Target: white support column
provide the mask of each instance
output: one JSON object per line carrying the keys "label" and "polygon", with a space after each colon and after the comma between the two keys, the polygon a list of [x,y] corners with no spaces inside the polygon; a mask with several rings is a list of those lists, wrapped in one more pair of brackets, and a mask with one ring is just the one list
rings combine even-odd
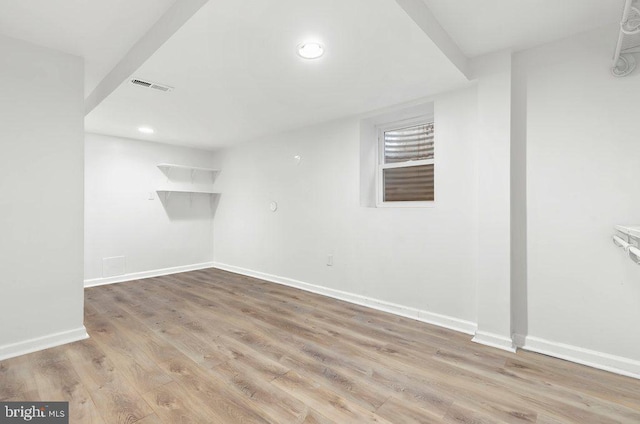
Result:
{"label": "white support column", "polygon": [[512,337],[511,308],[511,110],[511,52],[500,52],[475,59],[471,64],[474,78],[478,80],[478,148],[477,153],[478,175],[478,255],[477,312],[478,330],[473,340],[479,343],[515,352],[515,347]]}

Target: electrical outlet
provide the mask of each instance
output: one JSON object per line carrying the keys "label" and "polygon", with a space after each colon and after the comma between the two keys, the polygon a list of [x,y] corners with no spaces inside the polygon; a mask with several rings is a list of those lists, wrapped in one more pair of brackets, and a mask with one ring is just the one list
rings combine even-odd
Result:
{"label": "electrical outlet", "polygon": [[327,258],[327,266],[333,266],[333,254],[329,254]]}

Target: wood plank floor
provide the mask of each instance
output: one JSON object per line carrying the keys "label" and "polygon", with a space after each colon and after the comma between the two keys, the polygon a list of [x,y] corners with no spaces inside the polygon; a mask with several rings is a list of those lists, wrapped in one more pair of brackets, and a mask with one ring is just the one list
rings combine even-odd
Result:
{"label": "wood plank floor", "polygon": [[91,339],[0,362],[0,400],[69,400],[72,423],[360,423],[640,423],[640,381],[532,353],[511,354],[472,343],[467,335],[290,288],[218,270],[207,270],[86,289],[85,321]]}

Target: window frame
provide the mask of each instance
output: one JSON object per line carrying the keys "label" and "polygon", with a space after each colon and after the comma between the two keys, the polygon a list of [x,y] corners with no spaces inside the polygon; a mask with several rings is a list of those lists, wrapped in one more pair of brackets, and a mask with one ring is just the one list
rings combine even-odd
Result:
{"label": "window frame", "polygon": [[[431,208],[435,206],[436,190],[435,174],[437,145],[434,132],[434,159],[413,160],[384,164],[384,135],[386,131],[398,130],[420,125],[435,124],[434,114],[429,114],[393,121],[376,126],[377,140],[376,193],[376,206],[379,208]],[[434,200],[430,201],[384,201],[384,170],[387,169],[413,167],[423,165],[434,165]]]}

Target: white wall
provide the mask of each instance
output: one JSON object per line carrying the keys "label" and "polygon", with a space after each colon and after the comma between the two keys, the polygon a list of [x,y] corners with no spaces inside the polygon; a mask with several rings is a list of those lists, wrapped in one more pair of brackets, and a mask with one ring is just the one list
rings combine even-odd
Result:
{"label": "white wall", "polygon": [[[476,124],[476,89],[471,88],[437,98],[435,102],[436,136],[436,205],[432,208],[373,208],[360,206],[360,119],[352,118],[249,142],[224,153],[217,158],[222,169],[217,185],[222,194],[214,225],[215,261],[221,264],[264,273],[397,304],[470,322],[476,321],[475,285],[477,276],[476,176],[474,128]],[[270,201],[276,201],[280,208],[274,213],[269,210]],[[334,254],[334,266],[326,266],[328,254]],[[294,160],[295,154],[303,158],[298,166]]]}
{"label": "white wall", "polygon": [[[91,285],[112,281],[107,273],[103,274],[103,258],[125,256],[126,274],[115,280],[140,277],[168,268],[193,266],[210,263],[213,258],[213,238],[212,219],[215,207],[208,195],[173,194],[167,199],[157,193],[156,189],[169,187],[183,189],[191,187],[191,171],[173,170],[168,180],[166,174],[156,166],[160,163],[170,163],[202,167],[211,167],[213,156],[212,152],[149,142],[86,133],[85,142],[86,175],[85,184],[85,280]],[[213,182],[209,173],[195,173],[193,188],[209,189]]]}
{"label": "white wall", "polygon": [[0,36],[0,155],[0,221],[2,228],[0,239],[0,274],[2,278],[0,304],[0,359],[84,337],[82,276],[83,206],[83,59]]}
{"label": "white wall", "polygon": [[640,270],[611,241],[614,224],[640,224],[640,197],[637,190],[640,177],[639,99],[640,71],[619,80],[609,75],[609,67],[617,32],[615,27],[593,32],[519,54],[515,64],[525,74],[527,127],[528,280],[527,284],[529,337],[542,346],[546,340],[636,360],[628,367],[640,375]]}
{"label": "white wall", "polygon": [[[477,341],[506,348],[513,329],[518,344],[524,348],[633,376],[640,377],[640,337],[636,327],[640,319],[640,271],[611,240],[614,224],[640,224],[640,196],[635,196],[640,175],[640,144],[637,137],[640,72],[622,79],[611,78],[608,70],[616,28],[598,30],[512,56],[508,53],[476,60],[478,87],[447,94],[436,99],[437,162],[436,166],[437,206],[432,209],[379,209],[371,207],[370,169],[359,169],[358,161],[372,155],[359,144],[359,119],[353,118],[249,142],[216,156],[223,172],[217,185],[223,193],[214,223],[216,264],[221,267],[358,301],[366,297],[403,306],[386,309],[402,313],[410,309],[439,314],[479,325],[489,323],[487,332],[499,335]],[[271,200],[280,203],[277,213],[268,211]],[[325,266],[327,254],[334,254],[334,267]],[[300,166],[292,159],[296,154],[303,156]],[[486,150],[488,143],[497,143],[492,150]]]}

